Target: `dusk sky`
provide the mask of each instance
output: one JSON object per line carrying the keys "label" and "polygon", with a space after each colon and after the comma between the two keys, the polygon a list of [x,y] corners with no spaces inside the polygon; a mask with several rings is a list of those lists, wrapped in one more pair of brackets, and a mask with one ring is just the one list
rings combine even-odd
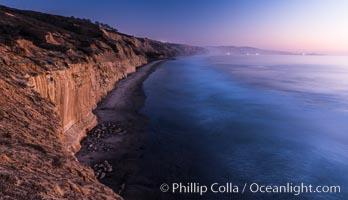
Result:
{"label": "dusk sky", "polygon": [[183,43],[202,46],[211,45],[224,45],[251,46],[268,49],[325,53],[348,53],[348,1],[344,0],[237,0],[154,0],[92,0],[88,1],[84,0],[0,0],[0,4],[15,8],[33,10],[55,14],[85,18],[110,24],[124,33],[141,37],[146,37],[158,40],[179,43]]}

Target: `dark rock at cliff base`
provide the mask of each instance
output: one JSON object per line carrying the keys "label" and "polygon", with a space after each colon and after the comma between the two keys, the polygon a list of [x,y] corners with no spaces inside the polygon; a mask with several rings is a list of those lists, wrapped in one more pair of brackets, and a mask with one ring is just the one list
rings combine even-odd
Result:
{"label": "dark rock at cliff base", "polygon": [[93,169],[97,178],[99,179],[103,179],[106,175],[107,173],[111,173],[113,169],[111,165],[106,160],[101,163],[95,164],[93,168]]}
{"label": "dark rock at cliff base", "polygon": [[102,151],[107,152],[111,150],[111,146],[110,146],[105,142],[105,138],[106,139],[113,135],[122,135],[128,132],[119,127],[118,123],[108,122],[107,123],[99,124],[91,130],[92,131],[87,132],[87,136],[82,140],[81,144],[88,147],[88,151],[93,152],[98,151]]}

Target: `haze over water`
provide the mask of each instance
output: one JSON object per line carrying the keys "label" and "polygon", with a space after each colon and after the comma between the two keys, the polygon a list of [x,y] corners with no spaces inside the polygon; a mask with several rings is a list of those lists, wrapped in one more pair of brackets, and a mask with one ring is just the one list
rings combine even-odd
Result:
{"label": "haze over water", "polygon": [[[154,72],[144,84],[144,89],[147,96],[143,112],[149,119],[149,129],[151,133],[145,146],[146,152],[144,156],[148,172],[146,176],[157,179],[158,183],[185,182],[195,182],[208,185],[215,182],[223,184],[229,182],[241,186],[245,183],[272,184],[283,185],[289,182],[296,184],[302,183],[316,185],[341,185],[341,193],[318,194],[301,194],[297,196],[290,194],[244,194],[239,196],[235,194],[207,194],[202,197],[198,195],[179,195],[175,198],[188,199],[229,199],[236,197],[247,199],[340,199],[347,195],[348,181],[348,61],[347,57],[311,56],[206,56],[204,57],[188,57],[166,62]],[[172,195],[160,194],[167,198]]]}
{"label": "haze over water", "polygon": [[116,0],[103,2],[95,0],[86,1],[82,0],[64,0],[47,2],[46,0],[2,0],[0,3],[12,7],[33,10],[55,14],[85,18],[109,24],[122,32],[140,37],[147,37],[152,39],[174,43],[181,43],[199,46],[217,46],[222,45],[251,46],[261,48],[297,52],[312,52],[330,54],[348,55],[348,14],[347,10],[348,1],[342,0],[269,0],[265,1],[251,0],[217,0],[213,1],[205,0],[134,0],[130,1],[124,0]]}

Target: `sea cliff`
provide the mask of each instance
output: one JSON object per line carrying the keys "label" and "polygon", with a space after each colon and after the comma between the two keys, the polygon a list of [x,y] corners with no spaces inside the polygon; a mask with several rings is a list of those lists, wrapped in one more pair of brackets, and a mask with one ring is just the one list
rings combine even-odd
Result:
{"label": "sea cliff", "polygon": [[0,6],[0,145],[0,196],[6,199],[16,199],[20,198],[31,199],[116,199],[120,197],[111,190],[98,182],[90,168],[79,163],[73,154],[80,149],[80,141],[85,135],[87,130],[95,126],[98,121],[92,111],[96,108],[98,102],[113,89],[119,80],[136,71],[138,67],[155,60],[164,59],[182,55],[188,55],[205,52],[202,48],[177,44],[163,43],[148,39],[138,38],[117,32],[90,22],[89,20],[58,16],[29,11],[22,11]]}

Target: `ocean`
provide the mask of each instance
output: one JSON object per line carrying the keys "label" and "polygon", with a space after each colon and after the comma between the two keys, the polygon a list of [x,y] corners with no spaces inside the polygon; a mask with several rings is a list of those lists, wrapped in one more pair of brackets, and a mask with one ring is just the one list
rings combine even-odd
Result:
{"label": "ocean", "polygon": [[[258,56],[203,56],[183,57],[165,62],[145,81],[143,86],[146,98],[142,112],[148,119],[148,133],[146,141],[144,159],[145,176],[157,182],[160,199],[314,199],[344,199],[348,194],[348,57],[332,56],[272,56],[260,55]],[[207,186],[206,193],[195,193],[190,187],[193,183],[197,186]],[[168,192],[160,192],[160,186],[163,182],[168,185]],[[228,192],[224,185],[235,185],[238,190]],[[174,189],[180,183],[182,187]],[[309,191],[310,184],[313,191]]]}

